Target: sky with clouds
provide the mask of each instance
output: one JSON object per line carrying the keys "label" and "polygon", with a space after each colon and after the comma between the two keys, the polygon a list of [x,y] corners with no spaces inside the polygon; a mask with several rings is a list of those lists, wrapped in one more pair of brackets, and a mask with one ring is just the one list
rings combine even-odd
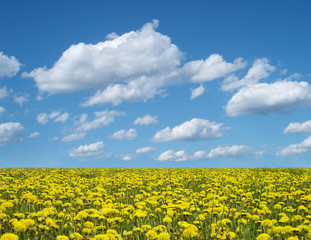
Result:
{"label": "sky with clouds", "polygon": [[311,3],[307,1],[278,0],[274,1],[178,1],[87,1],[83,0],[67,1],[12,0],[0,1],[0,167],[311,167],[311,28]]}

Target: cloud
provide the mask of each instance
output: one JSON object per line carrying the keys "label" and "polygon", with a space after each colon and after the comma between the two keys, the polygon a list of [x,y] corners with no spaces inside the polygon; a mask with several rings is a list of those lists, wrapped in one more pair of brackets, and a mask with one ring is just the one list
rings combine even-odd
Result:
{"label": "cloud", "polygon": [[0,146],[11,143],[19,142],[23,140],[22,133],[24,132],[24,128],[21,123],[17,122],[6,122],[8,123],[4,123],[0,124]]}
{"label": "cloud", "polygon": [[72,149],[69,150],[69,156],[72,158],[78,159],[82,159],[99,158],[104,157],[105,154],[103,150],[104,148],[104,144],[102,141],[87,145],[80,145],[78,148]]}
{"label": "cloud", "polygon": [[168,150],[159,155],[160,156],[156,159],[159,161],[168,161],[181,162],[193,160],[201,158],[203,158],[203,157],[205,153],[204,151],[199,151],[195,152],[192,156],[187,153],[187,152],[183,150],[175,152],[176,151],[170,150]]}
{"label": "cloud", "polygon": [[5,85],[4,87],[0,88],[0,99],[3,99],[10,95],[11,90],[9,91]]}
{"label": "cloud", "polygon": [[80,140],[84,138],[86,134],[87,133],[82,132],[80,133],[73,133],[63,137],[61,140],[63,142],[68,142]]}
{"label": "cloud", "polygon": [[311,136],[310,136],[302,142],[297,144],[290,145],[282,149],[276,153],[276,156],[286,156],[300,154],[305,153],[311,151]]}
{"label": "cloud", "polygon": [[110,136],[111,139],[124,140],[122,139],[129,140],[135,140],[137,138],[137,134],[136,129],[129,129],[128,131],[125,130],[121,130],[114,133]]}
{"label": "cloud", "polygon": [[98,90],[80,105],[85,106],[91,106],[101,104],[107,104],[118,105],[125,101],[131,102],[138,101],[146,101],[158,95],[162,95],[165,91],[166,86],[189,81],[194,82],[203,82],[226,76],[228,74],[245,67],[246,65],[242,58],[235,59],[233,63],[227,62],[218,54],[213,54],[204,60],[192,61],[181,67],[181,61],[184,60],[184,54],[180,51],[176,45],[172,44],[170,38],[156,31],[159,21],[154,19],[151,23],[147,23],[140,29],[136,31],[131,31],[119,36],[115,33],[109,34],[105,41],[94,44],[81,43],[70,46],[55,63],[51,69],[45,67],[37,68],[28,73],[23,73],[22,77],[30,77],[34,79],[39,90],[40,98],[46,93],[50,94],[73,92],[90,88]]}
{"label": "cloud", "polygon": [[232,72],[236,71],[245,67],[247,62],[244,62],[242,58],[235,59],[233,63],[229,63],[225,61],[221,55],[217,54],[211,54],[205,61],[203,60],[192,61],[185,64],[182,69],[183,73],[187,76],[189,76],[192,82],[202,82],[211,81],[218,78],[223,77]]}
{"label": "cloud", "polygon": [[15,103],[20,104],[18,105],[23,106],[24,103],[28,101],[28,95],[21,95],[17,96],[16,94],[13,99]]}
{"label": "cloud", "polygon": [[57,122],[62,122],[63,123],[67,121],[69,117],[69,113],[66,112],[60,115],[56,118],[55,119],[54,121]]}
{"label": "cloud", "polygon": [[146,153],[154,151],[156,151],[156,148],[155,148],[148,146],[146,147],[144,147],[137,149],[135,153],[138,154]]}
{"label": "cloud", "polygon": [[48,122],[49,118],[48,114],[44,113],[41,113],[37,115],[37,122],[44,125]]}
{"label": "cloud", "polygon": [[65,92],[72,92],[89,88],[97,88],[106,90],[100,90],[83,105],[88,106],[103,103],[112,103],[116,105],[124,100],[133,101],[149,99],[159,92],[159,88],[165,84],[180,63],[182,54],[174,44],[172,44],[170,38],[155,31],[158,26],[158,21],[156,19],[151,23],[147,23],[139,30],[126,33],[120,36],[114,35],[104,42],[100,42],[94,45],[90,44],[80,43],[72,46],[65,51],[51,69],[41,68],[35,69],[29,73],[24,73],[23,77],[32,77],[36,82],[37,86],[41,92],[46,92],[50,94]]}
{"label": "cloud", "polygon": [[134,159],[135,159],[136,156],[131,154],[126,154],[128,155],[122,155],[120,158],[125,161],[130,161]]}
{"label": "cloud", "polygon": [[157,116],[155,116],[153,117],[148,114],[141,118],[140,117],[135,120],[134,123],[134,124],[139,125],[145,125],[154,124],[158,123]]}
{"label": "cloud", "polygon": [[20,69],[21,65],[17,59],[13,56],[9,57],[9,56],[3,54],[3,52],[0,52],[0,78],[5,77],[11,77],[15,76]]}
{"label": "cloud", "polygon": [[0,116],[6,112],[6,111],[1,105],[0,108]]}
{"label": "cloud", "polygon": [[189,141],[206,140],[220,138],[224,135],[221,132],[223,123],[219,123],[211,122],[204,119],[193,118],[192,120],[184,122],[180,125],[173,128],[167,127],[164,129],[159,131],[154,135],[153,140],[155,142],[160,142],[181,141]]}
{"label": "cloud", "polygon": [[59,139],[59,137],[55,136],[56,137],[52,137],[48,139],[49,142],[58,141]]}
{"label": "cloud", "polygon": [[225,91],[231,91],[241,87],[257,83],[260,80],[266,78],[270,75],[271,72],[275,70],[275,67],[270,65],[268,59],[266,58],[261,58],[255,60],[252,67],[249,70],[245,77],[240,80],[234,75],[232,75],[226,78],[223,83],[221,89]]}
{"label": "cloud", "polygon": [[172,150],[168,150],[159,155],[159,158],[158,156],[157,160],[162,161],[176,161],[174,162],[186,161],[190,160],[190,156],[183,150],[176,152],[175,152]]}
{"label": "cloud", "polygon": [[231,146],[223,146],[217,147],[213,149],[207,154],[206,158],[210,159],[229,158],[234,158],[243,157],[248,154],[251,149],[251,147],[242,145],[235,145]]}
{"label": "cloud", "polygon": [[301,123],[296,122],[294,123],[290,123],[286,128],[283,133],[285,134],[292,133],[307,134],[311,134],[311,120]]}
{"label": "cloud", "polygon": [[80,132],[88,131],[94,129],[100,128],[106,126],[107,126],[111,123],[114,122],[115,118],[119,116],[125,116],[125,114],[126,113],[117,111],[111,110],[113,111],[106,110],[104,111],[98,112],[94,112],[95,117],[96,118],[90,121],[87,120],[87,115],[85,114],[81,115],[81,117],[79,121],[74,124],[75,125],[75,131]]}
{"label": "cloud", "polygon": [[189,98],[194,99],[203,94],[204,94],[205,90],[204,86],[202,85],[200,85],[200,86],[196,88],[191,90],[191,97]]}
{"label": "cloud", "polygon": [[40,135],[40,133],[38,132],[34,132],[30,134],[29,133],[28,138],[34,138]]}
{"label": "cloud", "polygon": [[293,107],[298,106],[310,106],[311,94],[311,87],[308,82],[288,81],[278,81],[270,84],[266,83],[260,83],[247,86],[241,89],[231,98],[226,107],[226,112],[228,116],[235,116],[247,114],[247,115],[260,114],[266,114],[270,112],[277,112],[285,111]]}
{"label": "cloud", "polygon": [[54,122],[61,122],[63,123],[68,120],[69,116],[69,113],[65,112],[61,114],[61,111],[59,110],[55,111],[53,111],[50,113],[49,114],[45,113],[41,113],[37,115],[37,122],[44,125],[51,119],[54,119]]}

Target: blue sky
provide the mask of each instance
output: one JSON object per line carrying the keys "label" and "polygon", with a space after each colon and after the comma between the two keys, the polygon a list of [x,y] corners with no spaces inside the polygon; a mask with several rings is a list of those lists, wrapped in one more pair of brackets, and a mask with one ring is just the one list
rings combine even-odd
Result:
{"label": "blue sky", "polygon": [[307,1],[187,1],[38,1],[5,0],[0,3],[0,167],[311,167],[311,80],[310,41],[311,3]]}

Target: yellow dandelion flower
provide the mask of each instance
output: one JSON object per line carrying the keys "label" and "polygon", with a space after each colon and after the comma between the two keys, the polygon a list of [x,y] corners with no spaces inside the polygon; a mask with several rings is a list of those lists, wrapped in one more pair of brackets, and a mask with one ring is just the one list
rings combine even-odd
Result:
{"label": "yellow dandelion flower", "polygon": [[3,234],[0,238],[0,240],[18,240],[19,238],[19,236],[12,233],[7,233]]}
{"label": "yellow dandelion flower", "polygon": [[267,233],[263,233],[259,235],[256,239],[257,240],[269,240],[270,239],[270,235],[266,234]]}
{"label": "yellow dandelion flower", "polygon": [[158,240],[170,240],[170,236],[169,233],[165,232],[161,232],[163,233],[160,233],[157,237]]}
{"label": "yellow dandelion flower", "polygon": [[56,240],[69,240],[69,238],[67,236],[63,235],[58,235],[56,238]]}
{"label": "yellow dandelion flower", "polygon": [[153,230],[148,230],[146,234],[145,235],[148,240],[152,240],[157,239],[157,235],[158,236],[156,232]]}

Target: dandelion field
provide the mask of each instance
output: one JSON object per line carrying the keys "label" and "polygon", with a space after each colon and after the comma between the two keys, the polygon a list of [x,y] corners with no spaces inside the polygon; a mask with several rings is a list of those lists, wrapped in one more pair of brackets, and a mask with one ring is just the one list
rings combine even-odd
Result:
{"label": "dandelion field", "polygon": [[158,240],[181,239],[255,239],[259,240],[272,239],[311,239],[311,169],[0,169],[0,240],[55,239],[59,240],[78,239],[123,239]]}

